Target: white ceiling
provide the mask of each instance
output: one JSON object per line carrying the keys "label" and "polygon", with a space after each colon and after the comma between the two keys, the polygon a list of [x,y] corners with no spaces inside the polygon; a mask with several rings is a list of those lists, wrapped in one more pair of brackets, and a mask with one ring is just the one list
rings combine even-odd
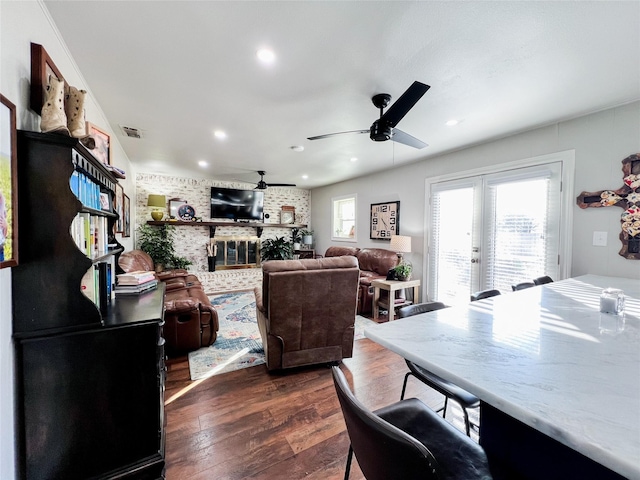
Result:
{"label": "white ceiling", "polygon": [[[249,2],[221,1],[44,1],[70,51],[128,155],[139,171],[188,174],[223,179],[259,180],[255,170],[267,170],[266,182],[295,183],[303,189],[329,184],[536,127],[640,99],[640,2],[547,2],[537,1],[455,2],[271,1]],[[421,151],[395,142],[372,142],[367,135],[348,135],[310,142],[306,137],[328,133],[367,128],[380,115],[369,99],[374,93],[390,93],[395,101],[415,79],[432,87],[397,126],[430,145]],[[257,61],[255,51],[264,45],[276,50],[276,63],[266,68]],[[119,129],[119,124],[143,130],[142,140],[126,138]],[[215,129],[227,131],[228,138],[222,142],[212,137]],[[444,126],[450,118],[462,120],[456,127]],[[304,145],[304,152],[291,151],[292,145]],[[210,165],[203,169],[196,164],[202,159]]]}

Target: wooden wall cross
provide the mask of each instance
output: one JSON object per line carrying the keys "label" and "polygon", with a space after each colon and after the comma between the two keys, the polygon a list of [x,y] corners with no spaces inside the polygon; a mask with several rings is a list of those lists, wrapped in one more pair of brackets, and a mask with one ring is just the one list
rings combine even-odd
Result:
{"label": "wooden wall cross", "polygon": [[582,192],[577,198],[577,203],[580,208],[619,206],[625,210],[621,215],[621,232],[619,237],[623,245],[618,254],[628,259],[640,259],[640,153],[631,155],[622,161],[623,181],[623,186],[616,190],[605,190],[597,192]]}

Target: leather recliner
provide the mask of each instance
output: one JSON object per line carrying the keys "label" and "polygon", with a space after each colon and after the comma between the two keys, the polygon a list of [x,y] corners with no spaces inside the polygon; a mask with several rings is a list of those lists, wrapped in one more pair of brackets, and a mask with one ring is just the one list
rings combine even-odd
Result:
{"label": "leather recliner", "polygon": [[262,287],[255,287],[257,320],[264,347],[267,369],[273,370],[313,364],[337,362],[352,356],[359,272],[355,257],[346,257],[296,260],[273,260],[262,263],[263,277]]}
{"label": "leather recliner", "polygon": [[[198,277],[183,269],[177,269],[161,272],[156,272],[156,277],[165,283],[165,309],[163,335],[166,341],[166,348],[169,355],[183,354],[203,347],[212,345],[216,339],[219,326],[217,313],[203,289]],[[154,271],[154,265],[150,256],[141,250],[133,250],[122,254],[119,259],[118,264],[125,272],[139,270]]]}
{"label": "leather recliner", "polygon": [[[372,312],[373,290],[370,283],[375,280],[382,280],[386,279],[388,271],[398,265],[399,259],[396,253],[386,249],[372,248],[365,248],[334,246],[328,248],[324,256],[327,257],[334,257],[347,255],[356,257],[360,270],[358,302],[357,314],[368,314]],[[388,293],[382,290],[381,295],[385,295]]]}

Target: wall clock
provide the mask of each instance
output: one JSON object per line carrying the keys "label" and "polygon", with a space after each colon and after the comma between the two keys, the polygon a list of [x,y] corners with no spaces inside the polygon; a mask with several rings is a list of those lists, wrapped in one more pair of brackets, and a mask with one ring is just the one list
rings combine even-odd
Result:
{"label": "wall clock", "polygon": [[399,215],[400,201],[373,204],[371,204],[370,219],[370,239],[377,239],[390,240],[392,235],[399,235]]}

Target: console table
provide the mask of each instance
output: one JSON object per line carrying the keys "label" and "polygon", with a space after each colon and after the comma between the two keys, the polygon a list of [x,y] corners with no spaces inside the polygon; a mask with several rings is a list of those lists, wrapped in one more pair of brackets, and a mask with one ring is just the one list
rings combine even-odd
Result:
{"label": "console table", "polygon": [[[375,280],[371,282],[371,285],[374,289],[373,304],[372,304],[374,319],[379,317],[378,307],[388,308],[388,318],[389,322],[393,321],[395,312],[395,308],[404,306],[412,303],[405,301],[400,303],[394,304],[396,291],[408,288],[413,288],[413,302],[418,304],[419,298],[420,279],[415,280],[402,281],[394,280]],[[386,304],[380,300],[380,290],[384,290],[389,292],[389,302]]]}

